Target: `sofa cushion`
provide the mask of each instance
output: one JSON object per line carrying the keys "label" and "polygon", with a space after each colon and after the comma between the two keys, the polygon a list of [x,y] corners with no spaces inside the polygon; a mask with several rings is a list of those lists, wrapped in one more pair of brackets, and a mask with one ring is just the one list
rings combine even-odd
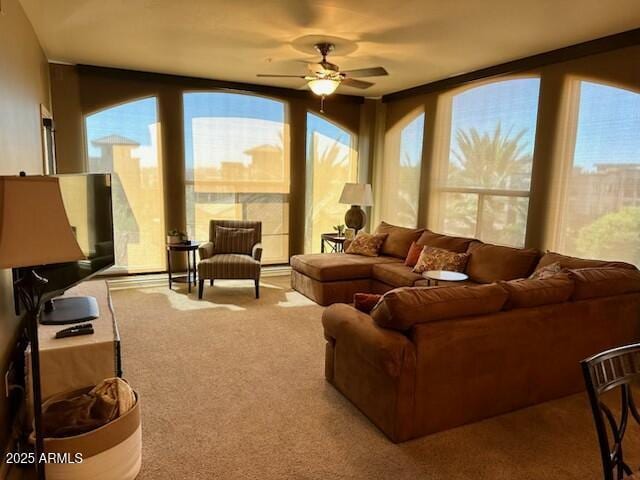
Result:
{"label": "sofa cushion", "polygon": [[413,271],[420,274],[426,271],[435,270],[443,270],[457,272],[464,272],[469,256],[467,253],[458,253],[434,247],[424,246],[417,263]]}
{"label": "sofa cushion", "polygon": [[412,268],[400,263],[375,264],[372,269],[372,278],[385,283],[394,287],[408,287],[413,286],[416,281],[423,279],[422,275],[412,272]]}
{"label": "sofa cushion", "polygon": [[392,225],[382,221],[376,230],[376,234],[388,234],[382,246],[381,254],[404,259],[406,258],[412,243],[418,240],[424,230],[422,229],[413,229]]}
{"label": "sofa cushion", "polygon": [[420,245],[434,247],[443,249],[459,253],[463,253],[467,251],[468,247],[474,240],[472,238],[458,237],[440,234],[433,232],[429,230],[425,230],[420,237],[417,242]]}
{"label": "sofa cushion", "polygon": [[297,255],[292,257],[290,262],[292,269],[316,280],[321,281],[336,281],[341,280],[364,279],[370,278],[373,265],[385,263],[401,263],[401,260],[391,257],[370,257],[340,253],[326,253],[324,254],[315,254]]}
{"label": "sofa cushion", "polygon": [[254,244],[255,232],[253,228],[232,228],[216,226],[215,231],[214,253],[219,254],[241,254],[250,255]]}
{"label": "sofa cushion", "polygon": [[371,257],[375,257],[379,255],[383,244],[388,234],[371,234],[364,232],[359,232],[353,241],[348,246],[345,251],[346,253],[366,256]]}
{"label": "sofa cushion", "polygon": [[559,262],[554,262],[552,263],[537,269],[528,277],[531,279],[543,279],[550,278],[560,273],[563,269]]}
{"label": "sofa cushion", "polygon": [[574,281],[568,275],[563,273],[544,279],[521,279],[504,282],[499,283],[509,293],[509,297],[505,305],[504,309],[538,307],[536,306],[562,303],[568,301],[574,290]]}
{"label": "sofa cushion", "polygon": [[564,255],[558,253],[547,251],[540,259],[536,267],[536,271],[553,263],[559,263],[562,268],[572,269],[593,268],[601,267],[622,268],[636,270],[637,268],[633,265],[625,262],[585,259]]}
{"label": "sofa cushion", "polygon": [[575,283],[575,289],[572,296],[572,300],[578,300],[618,295],[636,292],[640,292],[640,271],[626,268],[612,268],[586,268],[569,270],[569,274]]}
{"label": "sofa cushion", "polygon": [[410,247],[409,251],[405,259],[404,264],[410,267],[414,267],[417,263],[424,246],[420,245],[415,242],[413,242]]}
{"label": "sofa cushion", "polygon": [[533,271],[534,267],[538,261],[539,253],[537,249],[522,249],[488,244],[478,241],[476,241],[469,245],[468,253],[470,254],[470,258],[467,264],[466,272],[472,280],[481,283],[490,283],[502,280],[506,281],[521,278],[527,278]]}
{"label": "sofa cushion", "polygon": [[240,254],[217,254],[199,262],[197,267],[198,273],[198,277],[202,279],[259,279],[261,268],[260,262],[248,255]]}
{"label": "sofa cushion", "polygon": [[488,314],[500,311],[508,298],[506,290],[497,284],[472,287],[463,286],[447,288],[424,288],[420,287],[396,289],[386,293],[378,304],[372,309],[371,315],[376,323],[382,327],[398,330],[407,330],[414,324],[467,316]]}

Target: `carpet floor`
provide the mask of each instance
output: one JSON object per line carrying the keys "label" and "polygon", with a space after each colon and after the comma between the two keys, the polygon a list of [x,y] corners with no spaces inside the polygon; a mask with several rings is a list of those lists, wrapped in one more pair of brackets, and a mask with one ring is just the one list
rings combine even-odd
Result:
{"label": "carpet floor", "polygon": [[141,396],[143,416],[143,466],[139,480],[202,479],[470,479],[601,479],[598,448],[586,396],[576,395],[398,445],[393,444],[348,401],[324,380],[324,342],[321,323],[322,308],[289,288],[288,277],[266,277],[262,283],[262,299],[254,300],[252,282],[220,282],[220,286],[205,288],[205,299],[198,301],[196,295],[160,287],[119,290],[112,293],[122,339],[124,374]]}

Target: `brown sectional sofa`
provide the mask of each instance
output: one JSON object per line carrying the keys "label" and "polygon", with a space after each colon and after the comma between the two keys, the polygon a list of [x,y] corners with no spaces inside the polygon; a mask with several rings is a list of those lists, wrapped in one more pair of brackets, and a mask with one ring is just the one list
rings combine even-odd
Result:
{"label": "brown sectional sofa", "polygon": [[412,272],[412,268],[404,265],[404,261],[413,240],[420,245],[431,246],[461,253],[467,252],[471,253],[466,272],[470,278],[464,282],[455,282],[455,285],[474,285],[496,281],[525,277],[532,273],[539,259],[539,252],[534,249],[519,249],[486,244],[471,238],[456,237],[434,233],[428,230],[416,230],[393,226],[384,223],[377,229],[377,233],[387,233],[388,237],[383,244],[380,257],[367,257],[342,253],[297,255],[291,258],[292,278],[293,288],[321,305],[327,306],[336,303],[352,303],[354,293],[384,293],[394,288],[427,285],[427,281],[420,275]]}
{"label": "brown sectional sofa", "polygon": [[[343,254],[305,255],[291,258],[293,286],[319,303],[332,305],[322,314],[326,341],[325,376],[394,442],[401,442],[584,390],[578,361],[599,351],[640,340],[640,272],[631,264],[580,259],[549,252],[541,257],[535,250],[518,250],[420,231],[420,242],[449,249],[463,249],[472,253],[466,270],[471,279],[466,285],[454,284],[445,288],[422,287],[424,281],[403,265],[403,259],[389,255],[371,258]],[[388,292],[368,315],[351,306],[353,294],[359,292]],[[527,279],[530,273],[555,262],[567,270],[546,280]]]}

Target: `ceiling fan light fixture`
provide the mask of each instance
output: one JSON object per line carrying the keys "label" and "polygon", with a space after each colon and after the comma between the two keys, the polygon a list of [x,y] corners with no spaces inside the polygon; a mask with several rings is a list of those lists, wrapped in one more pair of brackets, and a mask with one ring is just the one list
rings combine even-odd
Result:
{"label": "ceiling fan light fixture", "polygon": [[319,96],[326,96],[330,95],[335,92],[339,85],[341,81],[333,79],[315,79],[307,82],[309,87],[313,93]]}

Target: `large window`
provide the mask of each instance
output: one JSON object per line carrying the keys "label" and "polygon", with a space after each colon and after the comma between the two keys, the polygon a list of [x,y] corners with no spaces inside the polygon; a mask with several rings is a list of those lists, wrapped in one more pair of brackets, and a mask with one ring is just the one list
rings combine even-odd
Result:
{"label": "large window", "polygon": [[567,162],[571,166],[566,170],[564,196],[560,206],[560,223],[554,247],[564,253],[599,259],[624,260],[640,266],[640,93],[585,81],[576,81],[573,85],[575,102],[570,108],[578,113],[568,118],[576,118],[575,133],[575,146]]}
{"label": "large window", "polygon": [[354,135],[332,123],[312,113],[307,113],[307,150],[306,195],[305,253],[315,253],[320,251],[320,234],[334,231],[334,225],[344,224],[344,216],[349,206],[340,204],[339,199],[345,183],[352,182],[357,182],[357,154],[355,146],[356,140]]}
{"label": "large window", "polygon": [[466,90],[448,99],[450,107],[450,121],[444,128],[439,139],[450,146],[441,157],[434,187],[434,228],[449,234],[472,236],[488,242],[519,247],[524,246],[538,104],[539,78],[520,78],[496,82]]}
{"label": "large window", "polygon": [[209,236],[209,223],[211,219],[252,220],[262,221],[263,264],[288,263],[289,226],[288,220],[290,181],[289,143],[285,107],[282,102],[256,96],[218,92],[184,93],[187,224],[190,237],[199,240],[207,240]]}
{"label": "large window", "polygon": [[134,101],[101,111],[86,117],[88,171],[96,173],[112,173],[112,188],[115,238],[116,269],[131,272],[157,271],[165,268],[164,240],[165,236],[162,167],[159,155],[159,128],[156,97]]}
{"label": "large window", "polygon": [[376,187],[379,191],[379,218],[393,224],[409,227],[417,227],[418,211],[424,123],[425,117],[423,110],[412,113],[389,130],[385,137],[384,161],[382,167],[381,176],[376,181]]}

